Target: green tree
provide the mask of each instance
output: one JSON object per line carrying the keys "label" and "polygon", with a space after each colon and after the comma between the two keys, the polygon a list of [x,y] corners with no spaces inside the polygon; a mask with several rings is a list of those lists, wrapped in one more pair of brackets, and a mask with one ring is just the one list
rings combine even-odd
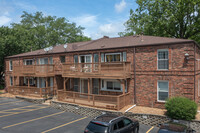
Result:
{"label": "green tree", "polygon": [[131,8],[130,12],[130,16],[128,20],[125,24],[126,28],[125,32],[118,33],[120,34],[118,35],[123,36],[135,34],[141,34],[142,31],[145,35],[161,36],[179,38],[189,39],[193,39],[200,43],[200,37],[199,39],[200,33],[200,0],[136,0],[137,5],[138,3],[138,7],[134,12]]}
{"label": "green tree", "polygon": [[6,27],[4,26],[0,27],[0,81],[0,89],[4,82],[3,78],[4,72],[4,57],[22,53],[24,52],[28,52],[32,49],[33,50],[35,50],[50,46],[54,46],[60,44],[76,42],[85,41],[91,40],[92,39],[85,36],[84,36],[82,30],[83,32],[84,28],[80,26],[78,26],[74,23],[69,21],[62,17],[58,18],[55,16],[44,16],[41,12],[37,12],[33,14],[30,14],[26,12],[23,12],[20,23],[12,23],[10,27]]}

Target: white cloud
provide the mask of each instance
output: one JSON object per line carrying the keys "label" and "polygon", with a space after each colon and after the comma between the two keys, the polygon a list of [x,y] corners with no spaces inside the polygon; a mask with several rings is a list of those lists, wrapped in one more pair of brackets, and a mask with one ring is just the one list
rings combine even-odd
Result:
{"label": "white cloud", "polygon": [[70,20],[75,22],[79,25],[83,26],[84,27],[93,27],[97,25],[98,24],[97,21],[97,16],[93,15],[86,14],[78,17],[71,18]]}
{"label": "white cloud", "polygon": [[8,25],[9,23],[10,21],[11,23],[11,18],[10,18],[6,16],[0,16],[0,26],[4,25]]}
{"label": "white cloud", "polygon": [[119,3],[115,4],[115,8],[116,12],[120,13],[121,12],[126,8],[127,3],[123,0]]}
{"label": "white cloud", "polygon": [[22,2],[24,3],[20,2],[16,2],[15,0],[14,4],[18,7],[24,10],[29,11],[36,11],[37,10],[36,6],[26,3]]}

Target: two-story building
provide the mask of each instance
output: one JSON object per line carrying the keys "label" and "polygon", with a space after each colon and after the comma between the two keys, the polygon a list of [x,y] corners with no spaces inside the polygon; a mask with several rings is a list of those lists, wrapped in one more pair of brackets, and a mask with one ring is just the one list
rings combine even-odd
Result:
{"label": "two-story building", "polygon": [[119,110],[125,106],[130,104],[134,104],[151,107],[164,107],[164,104],[167,98],[178,96],[183,96],[199,102],[200,94],[200,88],[199,84],[200,79],[199,75],[200,69],[199,62],[200,54],[199,46],[192,40],[169,38],[164,37],[146,36],[132,36],[112,38],[105,36],[99,39],[90,41],[65,44],[38,50],[31,52],[10,56],[5,58],[5,72],[6,86],[11,94],[37,96],[57,95],[59,101],[63,101],[73,103]]}

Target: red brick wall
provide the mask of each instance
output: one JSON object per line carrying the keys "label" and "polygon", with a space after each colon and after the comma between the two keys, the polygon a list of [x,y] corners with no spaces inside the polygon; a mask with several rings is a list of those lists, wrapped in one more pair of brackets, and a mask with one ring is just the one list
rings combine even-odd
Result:
{"label": "red brick wall", "polygon": [[[137,105],[147,106],[152,107],[163,107],[164,104],[157,101],[157,80],[169,80],[169,97],[176,96],[184,96],[194,100],[194,80],[196,81],[195,83],[196,93],[195,98],[196,96],[196,102],[200,100],[200,93],[198,96],[198,79],[200,82],[200,61],[196,61],[196,71],[197,69],[195,80],[194,77],[194,44],[179,44],[156,46],[150,46],[136,47],[136,53],[135,57],[136,63],[136,93]],[[56,73],[55,86],[56,87],[62,90],[63,86],[63,81],[61,75],[62,65],[60,61],[60,55],[66,55],[66,63],[73,63],[73,55],[91,54],[98,53],[100,59],[100,53],[113,52],[120,52],[127,51],[127,61],[131,63],[131,70],[132,78],[128,82],[128,90],[131,94],[133,100],[134,98],[134,75],[133,70],[134,66],[133,62],[134,58],[134,53],[133,55],[134,48],[122,48],[120,49],[105,50],[82,52],[77,52],[65,54],[60,54],[52,55]],[[157,70],[157,49],[169,49],[169,70],[164,71],[160,70]],[[196,49],[196,59],[200,59],[200,51],[198,47]],[[9,76],[12,73],[7,72],[6,77],[6,83],[9,83]],[[187,53],[190,55],[187,63],[186,63],[184,54]],[[15,59],[12,65],[19,63],[19,59]],[[6,62],[6,70],[8,70],[8,59]],[[23,62],[23,58],[20,58],[20,64],[24,63]],[[44,56],[36,56],[33,58],[42,57]],[[107,94],[109,92],[100,92]]]}

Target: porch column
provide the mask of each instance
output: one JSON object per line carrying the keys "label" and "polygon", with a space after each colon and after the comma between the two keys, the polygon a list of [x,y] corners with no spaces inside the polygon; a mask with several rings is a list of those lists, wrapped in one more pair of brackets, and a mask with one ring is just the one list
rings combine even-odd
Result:
{"label": "porch column", "polygon": [[65,76],[64,78],[63,85],[64,83],[63,87],[64,85],[64,91],[66,91],[66,87],[65,80]]}
{"label": "porch column", "polygon": [[45,93],[46,93],[45,96],[47,93],[48,88],[47,90],[48,87],[48,77],[46,77],[46,84],[45,88],[46,86]]}
{"label": "porch column", "polygon": [[30,87],[29,78],[28,76],[28,89]]}
{"label": "porch column", "polygon": [[89,97],[90,91],[90,78],[88,78],[88,101],[90,101],[90,95]]}
{"label": "porch column", "polygon": [[125,80],[123,80],[123,95],[125,95]]}

